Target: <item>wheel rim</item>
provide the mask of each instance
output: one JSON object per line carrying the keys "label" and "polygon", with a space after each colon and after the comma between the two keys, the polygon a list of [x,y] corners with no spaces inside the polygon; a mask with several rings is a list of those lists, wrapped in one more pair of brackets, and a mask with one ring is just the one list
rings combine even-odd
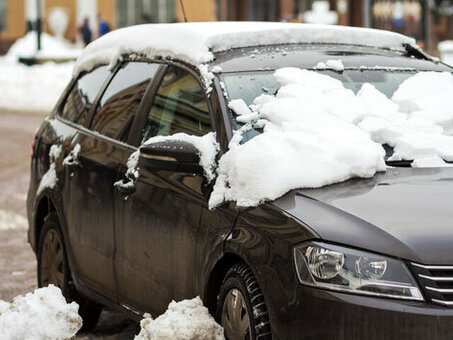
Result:
{"label": "wheel rim", "polygon": [[247,309],[244,297],[238,289],[231,289],[226,296],[223,305],[221,323],[224,329],[226,338],[232,340],[248,340],[252,339],[252,335],[249,315]]}
{"label": "wheel rim", "polygon": [[47,285],[52,284],[63,290],[65,281],[65,267],[62,244],[58,234],[55,230],[51,229],[47,231],[47,232],[43,241],[40,265],[40,270],[41,286],[49,286]]}

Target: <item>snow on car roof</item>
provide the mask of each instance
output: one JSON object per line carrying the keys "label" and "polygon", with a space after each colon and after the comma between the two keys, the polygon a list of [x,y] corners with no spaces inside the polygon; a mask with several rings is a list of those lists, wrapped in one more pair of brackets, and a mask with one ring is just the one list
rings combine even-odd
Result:
{"label": "snow on car roof", "polygon": [[113,31],[88,45],[79,57],[73,72],[75,76],[84,71],[88,71],[100,64],[107,64],[114,65],[121,55],[134,53],[152,58],[159,57],[168,57],[178,59],[198,67],[208,83],[210,78],[200,66],[214,60],[214,53],[236,48],[280,44],[293,44],[304,43],[343,44],[400,50],[404,50],[404,44],[415,45],[415,40],[396,33],[378,30],[340,26],[318,25],[292,23],[248,22],[200,22],[198,23],[148,24],[124,28]]}

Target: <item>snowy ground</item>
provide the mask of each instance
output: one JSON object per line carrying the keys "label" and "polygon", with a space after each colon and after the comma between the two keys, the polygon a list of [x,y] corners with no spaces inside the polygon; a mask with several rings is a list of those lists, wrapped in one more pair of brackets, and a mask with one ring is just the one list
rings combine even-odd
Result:
{"label": "snowy ground", "polygon": [[[64,89],[70,80],[74,62],[69,62],[61,64],[56,64],[49,62],[42,65],[28,66],[22,64],[18,62],[18,57],[32,57],[36,55],[36,39],[35,34],[31,33],[19,40],[11,47],[6,56],[0,58],[0,108],[24,112],[49,112],[53,107]],[[81,51],[63,41],[60,41],[45,34],[42,41],[43,49],[37,56],[47,58],[53,58],[57,59],[66,58],[75,58]]]}

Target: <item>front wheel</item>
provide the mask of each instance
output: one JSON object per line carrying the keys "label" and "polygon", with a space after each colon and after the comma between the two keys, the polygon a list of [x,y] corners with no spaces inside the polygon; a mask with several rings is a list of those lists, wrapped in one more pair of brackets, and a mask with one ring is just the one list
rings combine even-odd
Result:
{"label": "front wheel", "polygon": [[83,320],[83,324],[81,332],[88,331],[94,328],[99,318],[102,309],[101,306],[81,297],[76,291],[72,283],[71,275],[62,235],[60,229],[59,222],[56,214],[52,213],[45,218],[38,246],[37,266],[38,287],[45,287],[52,284],[60,288],[64,296],[68,302],[74,301],[79,304],[79,314]]}
{"label": "front wheel", "polygon": [[219,295],[217,306],[216,317],[224,329],[226,338],[230,340],[263,340],[272,338],[268,314],[267,309],[262,292],[252,272],[246,265],[241,263],[233,266],[227,273],[222,284]]}

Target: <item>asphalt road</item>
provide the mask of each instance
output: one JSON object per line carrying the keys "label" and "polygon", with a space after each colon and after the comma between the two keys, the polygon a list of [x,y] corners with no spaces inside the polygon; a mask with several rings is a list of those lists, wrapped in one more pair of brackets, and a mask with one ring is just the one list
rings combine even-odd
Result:
{"label": "asphalt road", "polygon": [[[28,188],[31,145],[34,133],[45,116],[38,113],[7,112],[0,110],[0,300],[11,301],[15,296],[25,294],[32,291],[36,288],[36,258],[27,241],[27,226],[25,202]],[[106,310],[102,314],[99,324],[91,334],[86,334],[76,337],[80,339],[132,339],[139,329],[137,324],[125,319],[119,314]]]}

